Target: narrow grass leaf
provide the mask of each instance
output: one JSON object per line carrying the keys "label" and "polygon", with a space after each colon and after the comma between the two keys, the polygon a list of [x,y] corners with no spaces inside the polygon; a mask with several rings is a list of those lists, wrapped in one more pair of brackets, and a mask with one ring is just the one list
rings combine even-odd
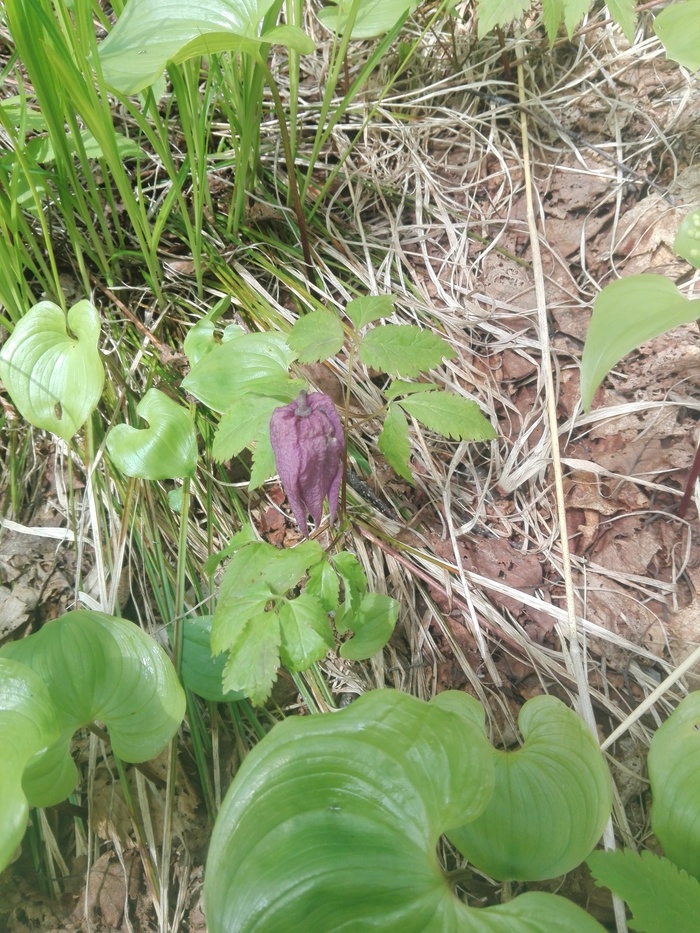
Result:
{"label": "narrow grass leaf", "polygon": [[330,311],[319,310],[298,318],[286,340],[300,362],[305,363],[316,362],[325,360],[339,352],[344,342],[344,333],[338,318]]}
{"label": "narrow grass leaf", "polygon": [[581,361],[581,394],[584,411],[589,409],[595,392],[611,368],[628,353],[643,343],[684,323],[689,323],[700,317],[700,299],[688,300],[666,276],[653,274],[640,274],[617,280],[603,288],[596,298]]}
{"label": "narrow grass leaf", "polygon": [[388,295],[378,295],[374,296],[365,296],[351,300],[346,307],[346,313],[353,323],[356,330],[360,330],[364,326],[370,323],[392,315],[394,310],[394,298]]}
{"label": "narrow grass leaf", "polygon": [[486,441],[494,439],[496,435],[494,428],[481,412],[477,403],[443,391],[435,391],[412,396],[401,400],[397,403],[407,412],[415,417],[428,428],[449,438],[471,441]]}
{"label": "narrow grass leaf", "polygon": [[391,404],[388,409],[381,432],[378,438],[378,446],[387,461],[397,474],[412,484],[414,481],[409,465],[410,455],[410,446],[407,419],[397,404]]}
{"label": "narrow grass leaf", "polygon": [[637,852],[626,849],[606,852],[599,851],[592,853],[586,861],[598,886],[605,886],[625,900],[632,912],[632,918],[627,922],[630,928],[641,933],[696,933],[700,914],[700,882],[665,858],[660,857],[649,851]]}
{"label": "narrow grass leaf", "polygon": [[360,343],[359,356],[363,363],[370,368],[390,374],[406,377],[414,377],[439,365],[443,359],[452,359],[457,353],[439,336],[416,325],[402,325],[388,324],[375,328],[367,333]]}

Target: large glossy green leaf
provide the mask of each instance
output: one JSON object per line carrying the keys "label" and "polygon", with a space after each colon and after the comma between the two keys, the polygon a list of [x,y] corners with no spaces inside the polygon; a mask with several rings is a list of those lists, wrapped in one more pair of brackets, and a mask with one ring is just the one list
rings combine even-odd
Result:
{"label": "large glossy green leaf", "polygon": [[276,0],[193,0],[184,4],[178,0],[129,0],[117,23],[98,50],[104,79],[114,88],[126,94],[134,94],[151,85],[162,73],[168,62],[181,63],[192,57],[228,51],[240,51],[255,55],[263,44],[280,43],[307,54],[313,51],[314,43],[300,29],[289,26],[275,28],[261,35],[260,28],[263,19]]}
{"label": "large glossy green leaf", "polygon": [[652,828],[662,845],[667,856],[677,865],[700,880],[700,691],[691,694],[682,701],[669,719],[655,732],[651,743],[647,762],[652,794]]}
{"label": "large glossy green leaf", "polygon": [[645,342],[681,324],[690,322],[700,317],[700,299],[690,300],[684,297],[670,280],[663,275],[641,274],[618,280],[604,287],[595,300],[581,364],[581,395],[584,409],[588,411],[596,390],[610,369],[629,352]]}
{"label": "large glossy green leaf", "polygon": [[[157,755],[173,736],[184,716],[185,698],[172,665],[161,647],[133,623],[101,613],[79,609],[45,625],[38,633],[0,648],[0,867],[17,842],[5,844],[6,833],[14,840],[26,823],[26,802],[18,798],[17,783],[22,781],[22,791],[31,806],[46,806],[60,802],[74,787],[78,776],[69,751],[73,731],[97,719],[109,729],[113,752],[126,761],[141,762]],[[10,812],[5,808],[6,791],[14,805]]]}
{"label": "large glossy green leaf", "polygon": [[0,757],[0,872],[8,864],[25,831],[28,814],[28,803],[22,785],[22,778],[26,765],[35,754],[58,740],[60,733],[54,710],[47,687],[33,671],[16,661],[0,656],[0,739],[2,750]]}
{"label": "large glossy green leaf", "polygon": [[183,381],[182,386],[210,408],[221,413],[226,412],[236,400],[248,393],[274,396],[284,401],[292,401],[299,393],[300,383],[289,379],[288,369],[295,357],[281,334],[269,333],[234,334],[226,341],[216,345],[207,353],[199,358]]}
{"label": "large glossy green leaf", "polygon": [[19,321],[0,353],[0,376],[16,407],[31,424],[52,432],[67,441],[81,428],[98,403],[104,385],[104,369],[97,346],[100,330],[100,317],[90,302],[83,300],[71,307],[66,318],[60,307],[49,301],[40,301]]}
{"label": "large glossy green leaf", "polygon": [[543,880],[561,875],[580,864],[591,852],[602,834],[612,804],[612,785],[607,765],[595,739],[583,721],[554,696],[539,696],[528,701],[520,712],[519,723],[525,744],[518,751],[496,751],[496,782],[494,794],[487,807],[477,819],[447,833],[448,837],[471,862],[491,877],[512,880]]}
{"label": "large glossy green leaf", "polygon": [[222,655],[216,657],[212,656],[210,643],[211,631],[211,615],[195,618],[185,618],[183,628],[183,650],[181,672],[183,684],[194,693],[206,700],[214,702],[233,702],[244,698],[243,691],[223,691],[222,681],[225,659]]}
{"label": "large glossy green leaf", "polygon": [[246,758],[225,799],[212,837],[205,879],[206,913],[209,933],[323,933],[372,930],[395,933],[602,933],[602,927],[571,903],[547,894],[528,894],[505,905],[484,910],[469,908],[458,900],[435,855],[439,833],[454,822],[475,817],[484,807],[493,789],[492,752],[483,734],[483,710],[466,694],[442,695],[430,704],[388,689],[367,694],[339,713],[289,718],[277,726]]}
{"label": "large glossy green leaf", "polygon": [[654,30],[664,47],[668,57],[693,71],[700,69],[700,0],[682,0],[682,2],[671,3],[659,12],[654,21]]}
{"label": "large glossy green leaf", "polygon": [[355,39],[376,37],[388,32],[400,20],[418,7],[420,0],[332,0],[329,4],[323,7],[317,14],[318,18],[329,30],[343,34],[347,23],[351,16],[351,11],[356,12],[351,31],[351,37]]}
{"label": "large glossy green leaf", "polygon": [[151,480],[173,479],[194,476],[197,464],[197,447],[194,421],[189,411],[157,389],[150,389],[136,407],[137,414],[150,424],[149,428],[139,429],[123,424],[115,426],[108,435],[107,445],[112,461],[126,475]]}

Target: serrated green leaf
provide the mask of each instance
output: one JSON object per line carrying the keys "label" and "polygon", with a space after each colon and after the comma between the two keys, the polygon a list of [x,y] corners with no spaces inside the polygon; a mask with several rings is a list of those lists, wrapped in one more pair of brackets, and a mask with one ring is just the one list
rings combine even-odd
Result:
{"label": "serrated green leaf", "polygon": [[655,18],[654,29],[666,52],[667,57],[677,62],[692,71],[700,70],[700,42],[698,38],[698,24],[700,20],[700,0],[682,0],[682,2],[672,3],[665,7]]}
{"label": "serrated green leaf", "polygon": [[628,922],[629,927],[639,933],[696,933],[700,914],[700,883],[666,858],[662,858],[648,851],[639,853],[627,849],[605,852],[599,851],[591,854],[587,861],[597,885],[607,887],[626,901],[634,916]]}
{"label": "serrated green leaf", "polygon": [[[239,592],[232,590],[219,598],[212,618],[211,647],[214,656],[229,650],[229,658],[227,662],[227,669],[239,652],[243,650],[247,639],[251,637],[251,619],[259,620],[263,618],[268,603],[275,598],[276,594],[267,582],[261,580],[248,586]],[[229,686],[225,689],[242,689]]]}
{"label": "serrated green leaf", "polygon": [[342,604],[337,611],[335,617],[335,627],[339,634],[343,634],[350,630],[350,625],[345,622],[346,617],[350,619],[359,607],[362,598],[367,590],[367,578],[354,554],[346,551],[332,556],[331,560],[343,583],[344,591]]}
{"label": "serrated green leaf", "polygon": [[388,409],[381,432],[378,438],[378,446],[387,461],[397,474],[412,484],[414,481],[409,465],[410,453],[410,444],[408,434],[408,423],[403,413],[398,406],[391,404]]}
{"label": "serrated green leaf", "polygon": [[345,617],[347,625],[354,633],[353,637],[342,645],[339,653],[341,657],[352,660],[364,660],[370,658],[384,647],[391,637],[398,617],[399,605],[397,601],[383,594],[375,593],[368,593],[361,599],[358,609],[349,617]]}
{"label": "serrated green leaf", "polygon": [[222,688],[222,679],[225,662],[224,655],[213,657],[210,644],[211,634],[211,615],[183,619],[183,642],[181,676],[183,685],[197,695],[208,701],[215,702],[234,702],[243,698],[243,692],[224,692]]}
{"label": "serrated green leaf", "polygon": [[666,854],[674,863],[700,879],[700,783],[697,778],[700,771],[700,691],[695,691],[684,698],[670,717],[657,729],[652,738],[647,763],[652,794],[651,825]]}
{"label": "serrated green leaf", "polygon": [[[686,216],[683,220],[676,235],[673,246],[674,252],[696,268],[700,268],[700,210],[695,210]],[[700,0],[699,1],[698,19],[700,23]]]}
{"label": "serrated green leaf", "polygon": [[389,295],[377,295],[375,296],[365,296],[351,300],[346,307],[346,313],[357,331],[369,323],[393,315],[395,299]]}
{"label": "serrated green leaf", "polygon": [[223,679],[223,690],[228,691],[243,691],[255,706],[260,706],[268,699],[279,668],[279,649],[281,637],[278,615],[275,611],[261,613],[250,618],[243,637],[237,650],[231,653],[224,668]]}
{"label": "serrated green leaf", "polygon": [[427,427],[446,437],[470,441],[486,441],[494,439],[496,435],[494,428],[481,412],[477,403],[459,396],[441,391],[436,391],[413,396],[400,400],[397,404]]}
{"label": "serrated green leaf", "polygon": [[[549,42],[551,48],[556,38],[560,26],[564,19],[564,4],[563,0],[543,0],[542,4],[545,29]],[[587,5],[590,0],[586,0]]]}
{"label": "serrated green leaf", "polygon": [[330,311],[317,310],[301,317],[296,321],[287,339],[290,347],[296,354],[299,361],[303,363],[322,361],[337,354],[343,346],[344,340],[344,333],[338,318]]}
{"label": "serrated green leaf", "polygon": [[91,303],[84,300],[71,307],[66,317],[60,307],[49,301],[40,301],[17,323],[11,335],[0,350],[0,377],[18,410],[31,424],[53,433],[67,441],[82,427],[98,403],[104,385],[104,368],[97,346],[100,330],[100,317]]}
{"label": "serrated green leaf", "polygon": [[149,424],[148,428],[140,429],[124,424],[115,426],[108,434],[106,443],[112,462],[125,475],[154,481],[195,476],[197,462],[197,446],[194,421],[189,411],[160,391],[154,388],[149,390],[137,406],[136,413]]}
{"label": "serrated green leaf", "polygon": [[334,644],[327,613],[319,599],[305,591],[296,598],[282,602],[279,607],[279,617],[281,633],[280,656],[286,667],[293,671],[302,671],[308,669],[314,662],[322,659]]}
{"label": "serrated green leaf", "polygon": [[607,765],[596,740],[584,721],[555,697],[543,695],[527,700],[517,719],[525,744],[516,751],[494,751],[496,785],[494,793],[487,806],[476,820],[446,834],[464,856],[487,875],[500,880],[544,880],[563,874],[580,864],[591,852],[599,840],[609,816],[612,802],[612,785]]}
{"label": "serrated green leaf", "polygon": [[269,428],[262,431],[255,443],[253,453],[251,474],[248,489],[250,491],[254,490],[261,486],[265,481],[276,474],[276,465],[274,453],[271,443]]}
{"label": "serrated green leaf", "polygon": [[263,579],[275,595],[284,595],[298,584],[309,569],[324,559],[324,551],[316,540],[304,540],[292,548],[278,549],[266,542],[256,542],[246,545],[234,554],[227,568],[221,583],[219,593],[219,601],[240,598],[245,598],[246,591],[253,584]]}
{"label": "serrated green leaf", "polygon": [[581,361],[581,394],[584,410],[589,410],[595,391],[613,366],[628,353],[645,342],[683,323],[689,323],[700,317],[700,299],[688,300],[665,275],[641,274],[627,277],[613,282],[603,288],[596,298]]}
{"label": "serrated green leaf", "polygon": [[311,567],[305,591],[318,599],[326,612],[333,612],[337,610],[339,603],[339,579],[337,573],[325,559]]}
{"label": "serrated green leaf", "polygon": [[634,39],[634,34],[636,21],[635,0],[608,0],[608,8],[615,22],[619,25],[628,41],[632,43]]}
{"label": "serrated green leaf", "polygon": [[359,357],[366,366],[382,372],[408,377],[413,377],[436,367],[445,359],[453,358],[456,354],[453,348],[437,335],[416,325],[404,325],[386,324],[370,330],[362,339],[359,349]]}
{"label": "serrated green leaf", "polygon": [[482,39],[494,28],[508,25],[513,21],[521,17],[530,5],[529,0],[479,0],[477,7],[477,18],[478,38]]}
{"label": "serrated green leaf", "polygon": [[117,23],[98,50],[103,74],[107,83],[124,94],[134,94],[145,89],[160,77],[168,62],[179,64],[191,58],[225,51],[246,53],[255,56],[263,43],[282,43],[308,55],[315,45],[299,28],[291,26],[273,29],[260,36],[260,26],[275,0],[197,0],[196,4],[183,4],[173,0],[129,0]]}
{"label": "serrated green leaf", "polygon": [[394,380],[384,392],[388,400],[392,400],[403,395],[410,395],[428,391],[434,391],[440,388],[435,383],[429,382],[409,382],[401,380]]}
{"label": "serrated green leaf", "polygon": [[220,462],[234,458],[245,448],[251,445],[269,423],[272,413],[279,405],[279,400],[265,396],[249,395],[235,401],[229,411],[224,414],[217,428],[212,447],[212,456],[215,461]]}

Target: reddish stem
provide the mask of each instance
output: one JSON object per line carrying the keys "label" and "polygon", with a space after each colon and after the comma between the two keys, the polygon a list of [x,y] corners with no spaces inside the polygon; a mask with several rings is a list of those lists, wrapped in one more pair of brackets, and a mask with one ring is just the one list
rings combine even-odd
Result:
{"label": "reddish stem", "polygon": [[692,493],[697,479],[700,474],[700,445],[696,451],[691,469],[682,498],[677,510],[677,514],[680,518],[684,518],[691,499]]}

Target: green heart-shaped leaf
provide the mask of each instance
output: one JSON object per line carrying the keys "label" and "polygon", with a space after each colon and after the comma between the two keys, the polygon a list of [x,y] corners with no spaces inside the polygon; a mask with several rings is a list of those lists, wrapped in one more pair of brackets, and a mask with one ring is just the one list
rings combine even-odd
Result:
{"label": "green heart-shaped leaf", "polygon": [[682,221],[674,241],[673,248],[675,252],[696,268],[700,268],[700,210],[695,210],[688,214]]}
{"label": "green heart-shaped leaf", "polygon": [[[133,623],[103,613],[79,610],[47,624],[38,633],[0,648],[0,867],[9,859],[26,822],[26,801],[35,806],[48,806],[62,801],[76,785],[77,773],[70,754],[70,740],[75,730],[97,719],[108,727],[114,753],[126,761],[139,762],[156,756],[175,733],[184,716],[185,698],[173,667],[162,648]],[[17,789],[20,781],[25,801],[19,797]]]}
{"label": "green heart-shaped leaf", "polygon": [[211,615],[197,618],[185,618],[183,629],[183,648],[181,672],[183,684],[194,693],[206,700],[214,702],[232,702],[242,699],[245,694],[241,691],[224,692],[222,688],[222,679],[226,658],[222,655],[213,657],[210,646],[211,628]]}
{"label": "green heart-shaped leaf", "polygon": [[104,369],[97,346],[100,329],[99,315],[91,303],[83,299],[68,311],[67,319],[60,307],[49,301],[38,302],[19,322],[0,352],[0,376],[16,407],[31,424],[51,432],[67,441],[81,428],[98,403],[104,385]]}
{"label": "green heart-shaped leaf", "polygon": [[492,752],[484,737],[482,707],[466,694],[443,694],[430,704],[389,689],[366,694],[342,712],[288,719],[275,727],[247,756],[224,801],[212,837],[205,879],[206,918],[210,933],[288,933],[291,929],[318,932],[379,930],[394,933],[600,933],[603,928],[573,904],[551,895],[531,893],[498,907],[481,910],[467,907],[456,897],[437,860],[435,848],[441,831],[455,821],[474,818],[484,807],[493,789]]}
{"label": "green heart-shaped leaf", "polygon": [[329,30],[343,34],[352,11],[354,19],[350,36],[355,39],[376,37],[388,32],[398,21],[412,12],[419,6],[419,0],[353,0],[333,0],[330,4],[323,7],[317,14],[318,18]]}
{"label": "green heart-shaped leaf", "polygon": [[194,476],[197,463],[197,446],[194,422],[190,412],[156,389],[150,389],[136,407],[136,413],[150,424],[148,429],[139,429],[126,425],[117,425],[110,432],[107,439],[107,446],[112,460],[119,470],[126,475],[151,480],[171,479]]}
{"label": "green heart-shaped leaf", "polygon": [[495,751],[495,791],[487,807],[477,819],[446,834],[466,858],[491,877],[510,880],[543,880],[561,875],[580,864],[591,852],[602,834],[612,804],[612,786],[607,766],[595,738],[582,720],[555,697],[539,696],[528,700],[518,718],[525,745],[515,752]]}
{"label": "green heart-shaped leaf", "polygon": [[700,773],[700,691],[691,694],[682,701],[669,719],[655,732],[651,742],[647,763],[652,794],[652,828],[662,845],[667,856],[677,865],[700,879],[700,783],[698,777]]}
{"label": "green heart-shaped leaf", "polygon": [[240,51],[255,55],[263,43],[279,43],[306,54],[314,50],[314,42],[298,28],[291,26],[277,27],[260,36],[260,24],[276,0],[198,0],[184,4],[178,0],[129,0],[115,27],[98,49],[103,75],[108,84],[125,94],[134,94],[151,85],[162,73],[168,62],[181,63],[190,58],[227,51]]}
{"label": "green heart-shaped leaf", "polygon": [[16,661],[0,656],[0,736],[2,744],[0,759],[0,872],[8,864],[25,831],[28,814],[27,798],[22,788],[22,778],[26,765],[35,754],[57,740],[60,733],[50,695],[44,683],[32,670]]}

